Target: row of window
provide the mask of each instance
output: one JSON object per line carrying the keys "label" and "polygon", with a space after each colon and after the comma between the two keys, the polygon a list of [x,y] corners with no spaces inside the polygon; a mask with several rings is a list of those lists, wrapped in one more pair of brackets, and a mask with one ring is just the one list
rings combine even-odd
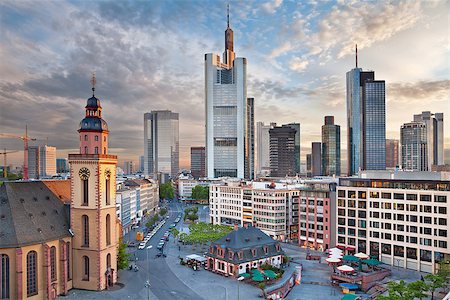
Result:
{"label": "row of window", "polygon": [[[425,224],[432,224],[436,225],[447,226],[447,218],[429,217],[425,216],[407,215],[399,214],[383,213],[385,214],[376,212],[371,212],[371,217],[376,219],[381,217],[382,220],[404,221],[411,222],[417,222]],[[356,225],[356,220],[352,218],[348,218],[338,217],[338,225],[345,225],[353,227],[357,226]],[[358,227],[366,228],[365,227],[366,220],[358,220]],[[371,221],[371,226],[378,226],[379,222],[377,221]],[[360,224],[364,224],[364,227],[362,225]],[[434,218],[434,223],[433,221]],[[378,228],[380,227],[375,227]]]}
{"label": "row of window", "polygon": [[[84,141],[88,141],[89,138],[88,135],[84,135]],[[99,136],[97,135],[95,135],[94,138],[95,141],[99,141]],[[104,142],[106,142],[106,136],[104,136]],[[81,137],[80,135],[80,139],[81,141]]]}
{"label": "row of window", "polygon": [[[89,247],[90,238],[89,237],[89,218],[87,215],[83,215],[82,218],[82,242],[83,242],[82,246],[85,247]],[[105,227],[106,233],[106,245],[110,245],[111,243],[111,219],[109,214],[107,214],[106,217],[106,223]]]}
{"label": "row of window", "polygon": [[[405,200],[416,201],[420,198],[420,201],[428,202],[432,202],[432,195],[426,194],[420,194],[422,195],[414,194],[407,194],[401,193],[381,192],[369,191],[369,197],[374,199],[378,198],[387,199]],[[338,197],[343,197],[352,198],[367,199],[366,191],[347,191],[347,197],[345,190],[338,190]],[[443,203],[447,203],[447,196],[443,195],[434,195],[434,202]]]}

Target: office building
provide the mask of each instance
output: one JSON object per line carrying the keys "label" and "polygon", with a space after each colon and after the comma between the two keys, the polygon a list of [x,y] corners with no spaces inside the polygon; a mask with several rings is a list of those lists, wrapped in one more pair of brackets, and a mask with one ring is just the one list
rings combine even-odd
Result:
{"label": "office building", "polygon": [[321,176],[322,174],[322,146],[320,142],[312,142],[311,164],[311,173],[312,177],[317,176]]}
{"label": "office building", "polygon": [[56,161],[56,171],[59,175],[61,173],[65,173],[69,172],[68,164],[68,160],[65,158],[57,158]]}
{"label": "office building", "polygon": [[427,129],[426,124],[422,122],[410,122],[402,125],[400,129],[401,143],[401,149],[402,169],[412,171],[428,171],[429,163],[428,165],[428,160]]}
{"label": "office building", "polygon": [[444,126],[443,113],[436,113],[434,114],[429,111],[425,111],[420,114],[414,115],[413,122],[421,122],[425,124],[426,131],[427,145],[427,155],[428,169],[426,170],[431,170],[432,165],[444,165]]}
{"label": "office building", "polygon": [[136,189],[133,187],[124,187],[116,191],[116,202],[120,204],[121,211],[120,213],[121,217],[120,222],[121,220],[122,229],[124,234],[128,233],[137,222],[136,209]]}
{"label": "office building", "polygon": [[307,176],[308,178],[312,177],[312,153],[311,155],[310,153],[306,155],[306,164]]}
{"label": "office building", "polygon": [[247,94],[247,59],[235,56],[233,41],[233,31],[230,27],[229,16],[225,33],[225,49],[222,63],[218,54],[209,53],[205,55],[205,111],[206,118],[205,122],[206,134],[206,174],[208,178],[216,178],[224,176],[242,178],[249,177],[250,168],[246,170],[246,165],[249,166],[250,152],[246,147],[249,143],[248,138],[251,137],[249,122],[245,121],[249,117]]}
{"label": "office building", "polygon": [[325,122],[322,128],[322,175],[329,176],[340,176],[341,170],[341,164],[340,141],[340,126],[334,124],[334,116],[325,116]]}
{"label": "office building", "polygon": [[296,130],[295,139],[295,143],[294,141],[295,147],[295,151],[294,149],[295,157],[295,168],[294,170],[295,174],[299,174],[301,170],[301,161],[300,154],[301,156],[300,149],[301,149],[300,144],[300,123],[290,123],[285,125],[288,126]]}
{"label": "office building", "polygon": [[397,168],[399,165],[399,141],[395,139],[386,139],[386,168],[393,169]]}
{"label": "office building", "polygon": [[437,271],[437,262],[450,260],[450,237],[448,224],[450,209],[450,185],[447,174],[435,172],[367,171],[360,174],[360,178],[341,178],[337,191],[337,247],[344,249],[349,253],[363,252],[389,265],[404,268],[431,273]]}
{"label": "office building", "polygon": [[[157,211],[159,204],[159,187],[156,181],[149,179],[129,179],[124,181],[119,190],[130,189],[134,189],[136,194],[135,198],[136,206],[136,220],[140,221],[143,216],[148,215],[154,215]],[[132,206],[130,204],[130,211]],[[130,195],[130,199],[133,197]]]}
{"label": "office building", "polygon": [[347,124],[348,144],[347,148],[348,156],[348,175],[355,175],[359,170],[385,170],[386,166],[385,137],[386,133],[385,126],[385,82],[382,80],[375,80],[375,72],[371,71],[364,71],[358,67],[356,55],[356,67],[346,74],[347,116]]}
{"label": "office building", "polygon": [[134,174],[136,172],[134,162],[132,161],[125,161],[124,164],[124,174],[129,175]]}
{"label": "office building", "polygon": [[268,125],[266,125],[262,122],[257,122],[256,137],[256,153],[257,157],[256,162],[256,172],[258,176],[262,176],[269,175],[270,171],[270,155],[269,157],[270,149],[270,141],[269,130],[277,125],[275,123],[271,123]]}
{"label": "office building", "polygon": [[206,169],[205,166],[206,164],[205,147],[191,147],[191,173],[193,177],[197,179],[205,177],[206,173]]}
{"label": "office building", "polygon": [[246,157],[245,164],[245,178],[248,179],[253,180],[255,176],[255,144],[254,111],[254,98],[247,98],[247,115],[246,134],[245,157]]}
{"label": "office building", "polygon": [[270,143],[270,176],[274,177],[278,177],[291,176],[296,174],[295,169],[296,158],[295,157],[295,140],[296,130],[289,126],[283,125],[284,126],[271,128],[269,131]]}
{"label": "office building", "polygon": [[56,165],[56,147],[46,146],[28,146],[28,157],[29,179],[49,178],[57,174]]}
{"label": "office building", "polygon": [[139,172],[143,173],[144,172],[144,168],[145,162],[144,156],[140,156],[139,159]]}
{"label": "office building", "polygon": [[157,173],[166,174],[175,179],[179,171],[179,114],[166,110],[160,110],[144,114],[144,175],[153,175],[156,179]]}

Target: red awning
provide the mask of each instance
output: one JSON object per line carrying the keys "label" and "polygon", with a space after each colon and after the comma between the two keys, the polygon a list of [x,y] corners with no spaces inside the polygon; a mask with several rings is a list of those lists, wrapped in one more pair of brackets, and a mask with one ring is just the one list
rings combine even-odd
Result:
{"label": "red awning", "polygon": [[348,246],[345,248],[349,251],[355,251],[356,248],[353,246]]}
{"label": "red awning", "polygon": [[336,247],[340,249],[345,249],[345,246],[343,245],[337,245]]}

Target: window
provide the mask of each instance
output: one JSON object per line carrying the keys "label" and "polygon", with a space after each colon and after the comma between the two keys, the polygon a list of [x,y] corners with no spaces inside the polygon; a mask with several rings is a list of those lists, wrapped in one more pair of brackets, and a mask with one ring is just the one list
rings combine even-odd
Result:
{"label": "window", "polygon": [[51,281],[56,281],[57,277],[56,272],[56,247],[54,246],[53,245],[50,249],[50,261],[51,277]]}
{"label": "window", "polygon": [[111,215],[107,214],[106,219],[106,244],[109,245],[111,244],[111,229],[110,220],[110,216]]}
{"label": "window", "polygon": [[37,252],[35,251],[30,251],[27,255],[27,296],[29,297],[37,294],[38,293],[37,284]]}
{"label": "window", "polygon": [[10,283],[9,277],[10,275],[9,256],[5,254],[1,254],[1,259],[0,280],[0,299],[9,299],[10,297],[9,289]]}
{"label": "window", "polygon": [[404,248],[405,247],[401,246],[394,245],[394,256],[400,257],[404,257]]}
{"label": "window", "polygon": [[105,135],[103,140],[104,140],[105,143],[106,141],[106,137]]}
{"label": "window", "polygon": [[407,251],[407,258],[412,259],[417,259],[417,249],[413,248],[406,247]]}
{"label": "window", "polygon": [[404,200],[404,194],[396,193],[394,193],[394,199],[399,200]]}
{"label": "window", "polygon": [[86,135],[84,135],[84,140],[87,141],[88,140],[88,136]]}
{"label": "window", "polygon": [[434,197],[434,201],[436,202],[443,203],[447,203],[447,197],[442,195],[435,195]]}
{"label": "window", "polygon": [[427,250],[420,250],[420,259],[423,261],[431,262],[432,258],[431,251]]}
{"label": "window", "polygon": [[377,192],[370,192],[370,198],[379,198],[379,193]]}
{"label": "window", "polygon": [[383,192],[382,191],[381,196],[383,199],[391,199],[391,193],[387,193]]}
{"label": "window", "polygon": [[84,150],[85,154],[88,154],[88,148],[89,147],[85,146],[85,152]]}
{"label": "window", "polygon": [[110,179],[108,178],[106,178],[105,197],[106,195],[106,205],[110,205]]}
{"label": "window", "polygon": [[83,256],[83,267],[82,280],[87,281],[89,281],[89,257],[85,256]]}
{"label": "window", "polygon": [[98,149],[99,151],[98,147],[95,147],[95,151],[94,154],[99,154]]}
{"label": "window", "polygon": [[420,195],[420,201],[431,202],[431,195]]}
{"label": "window", "polygon": [[98,141],[99,140],[98,135],[95,135],[95,141]]}
{"label": "window", "polygon": [[66,248],[67,254],[66,252],[67,258],[67,262],[66,260],[67,266],[67,280],[71,280],[71,260],[70,262],[71,247],[70,242],[67,242],[66,244]]}
{"label": "window", "polygon": [[406,199],[409,200],[413,201],[417,201],[417,195],[415,194],[406,194]]}
{"label": "window", "polygon": [[386,244],[382,243],[381,246],[381,252],[384,254],[390,255],[392,254],[391,251],[391,246],[390,244]]}
{"label": "window", "polygon": [[103,154],[106,154],[106,147],[104,147],[103,150]]}
{"label": "window", "polygon": [[84,206],[88,206],[89,190],[89,184],[88,179],[83,179],[85,180],[82,180],[83,199],[82,205]]}
{"label": "window", "polygon": [[89,247],[89,219],[87,215],[83,215],[82,218],[82,229],[83,235],[82,239],[83,245],[81,246],[88,247]]}
{"label": "window", "polygon": [[109,252],[107,255],[106,261],[107,269],[110,269],[111,267],[111,255]]}

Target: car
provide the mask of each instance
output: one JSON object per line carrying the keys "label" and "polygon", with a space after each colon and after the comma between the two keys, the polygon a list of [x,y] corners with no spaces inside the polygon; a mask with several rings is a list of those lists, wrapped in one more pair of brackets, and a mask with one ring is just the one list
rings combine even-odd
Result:
{"label": "car", "polygon": [[137,243],[135,242],[131,242],[131,241],[127,243],[127,246],[130,247],[136,247],[137,245]]}
{"label": "car", "polygon": [[158,244],[157,249],[161,250],[162,248],[163,250],[164,245],[165,244]]}
{"label": "car", "polygon": [[141,242],[139,245],[138,249],[144,249],[146,245],[146,242]]}
{"label": "car", "polygon": [[171,216],[167,215],[166,219],[169,219],[170,217]]}

